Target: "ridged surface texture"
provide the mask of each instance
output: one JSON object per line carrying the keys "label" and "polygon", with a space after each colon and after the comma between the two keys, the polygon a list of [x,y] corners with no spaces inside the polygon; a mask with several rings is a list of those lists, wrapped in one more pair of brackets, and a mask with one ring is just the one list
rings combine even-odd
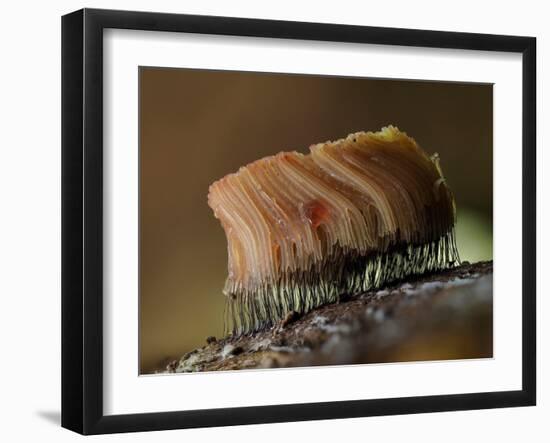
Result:
{"label": "ridged surface texture", "polygon": [[390,125],[375,133],[358,132],[338,141],[311,145],[309,155],[293,152],[284,152],[258,160],[213,183],[209,189],[208,202],[225,230],[228,250],[228,275],[224,290],[227,297],[226,323],[233,334],[240,334],[268,327],[284,318],[290,312],[304,313],[318,306],[382,286],[410,275],[445,269],[457,265],[459,260],[454,238],[455,210],[454,200],[441,171],[437,154],[430,157],[409,136]]}

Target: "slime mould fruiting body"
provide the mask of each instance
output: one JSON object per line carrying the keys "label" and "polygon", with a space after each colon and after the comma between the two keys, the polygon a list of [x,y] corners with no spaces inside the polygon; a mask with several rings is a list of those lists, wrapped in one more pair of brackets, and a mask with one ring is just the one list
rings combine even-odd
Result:
{"label": "slime mould fruiting body", "polygon": [[454,237],[455,213],[454,199],[442,175],[437,154],[430,157],[408,135],[389,125],[378,132],[358,132],[340,140],[312,145],[307,155],[295,152],[284,152],[258,160],[220,179],[210,186],[208,202],[225,231],[228,251],[228,275],[224,289],[227,300],[226,312],[232,334],[241,334],[269,327],[285,318],[289,312],[305,313],[320,305],[338,301],[342,295],[350,296],[374,289],[411,275],[446,269],[458,265],[459,260]]}

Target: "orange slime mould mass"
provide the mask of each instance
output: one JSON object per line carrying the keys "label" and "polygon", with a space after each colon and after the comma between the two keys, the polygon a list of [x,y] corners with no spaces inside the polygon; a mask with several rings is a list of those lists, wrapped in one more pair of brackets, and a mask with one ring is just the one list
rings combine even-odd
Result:
{"label": "orange slime mould mass", "polygon": [[208,202],[226,233],[228,256],[228,275],[224,289],[227,300],[227,313],[232,334],[242,334],[270,327],[285,318],[290,312],[305,313],[321,305],[338,301],[343,296],[354,296],[412,275],[441,270],[459,265],[460,261],[454,237],[455,213],[454,198],[444,179],[437,154],[430,157],[408,135],[389,125],[378,132],[358,132],[340,140],[312,145],[307,155],[296,152],[284,152],[258,160],[220,179],[210,186]]}

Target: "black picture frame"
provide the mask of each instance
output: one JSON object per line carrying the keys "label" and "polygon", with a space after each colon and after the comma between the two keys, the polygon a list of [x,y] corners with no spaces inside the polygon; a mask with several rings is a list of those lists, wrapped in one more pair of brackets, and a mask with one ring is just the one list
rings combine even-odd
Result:
{"label": "black picture frame", "polygon": [[[536,91],[536,38],[526,37],[386,28],[158,13],[83,9],[64,16],[62,20],[62,426],[83,434],[94,434],[296,421],[536,405]],[[102,334],[103,204],[103,30],[108,28],[293,39],[506,52],[522,54],[523,75],[522,120],[523,187],[522,328],[522,390],[477,393],[266,406],[119,415],[103,415],[103,338]]]}

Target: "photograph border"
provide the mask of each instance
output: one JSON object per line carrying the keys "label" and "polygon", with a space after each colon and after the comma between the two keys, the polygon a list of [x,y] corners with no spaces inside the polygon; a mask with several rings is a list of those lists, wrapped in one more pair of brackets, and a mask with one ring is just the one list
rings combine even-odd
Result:
{"label": "photograph border", "polygon": [[[156,13],[83,9],[62,17],[62,426],[83,434],[92,434],[326,419],[536,405],[536,72],[536,38],[525,37],[283,21]],[[117,415],[105,415],[103,411],[103,65],[103,30],[107,28],[305,40],[522,53],[522,206],[522,390],[329,402]]]}

